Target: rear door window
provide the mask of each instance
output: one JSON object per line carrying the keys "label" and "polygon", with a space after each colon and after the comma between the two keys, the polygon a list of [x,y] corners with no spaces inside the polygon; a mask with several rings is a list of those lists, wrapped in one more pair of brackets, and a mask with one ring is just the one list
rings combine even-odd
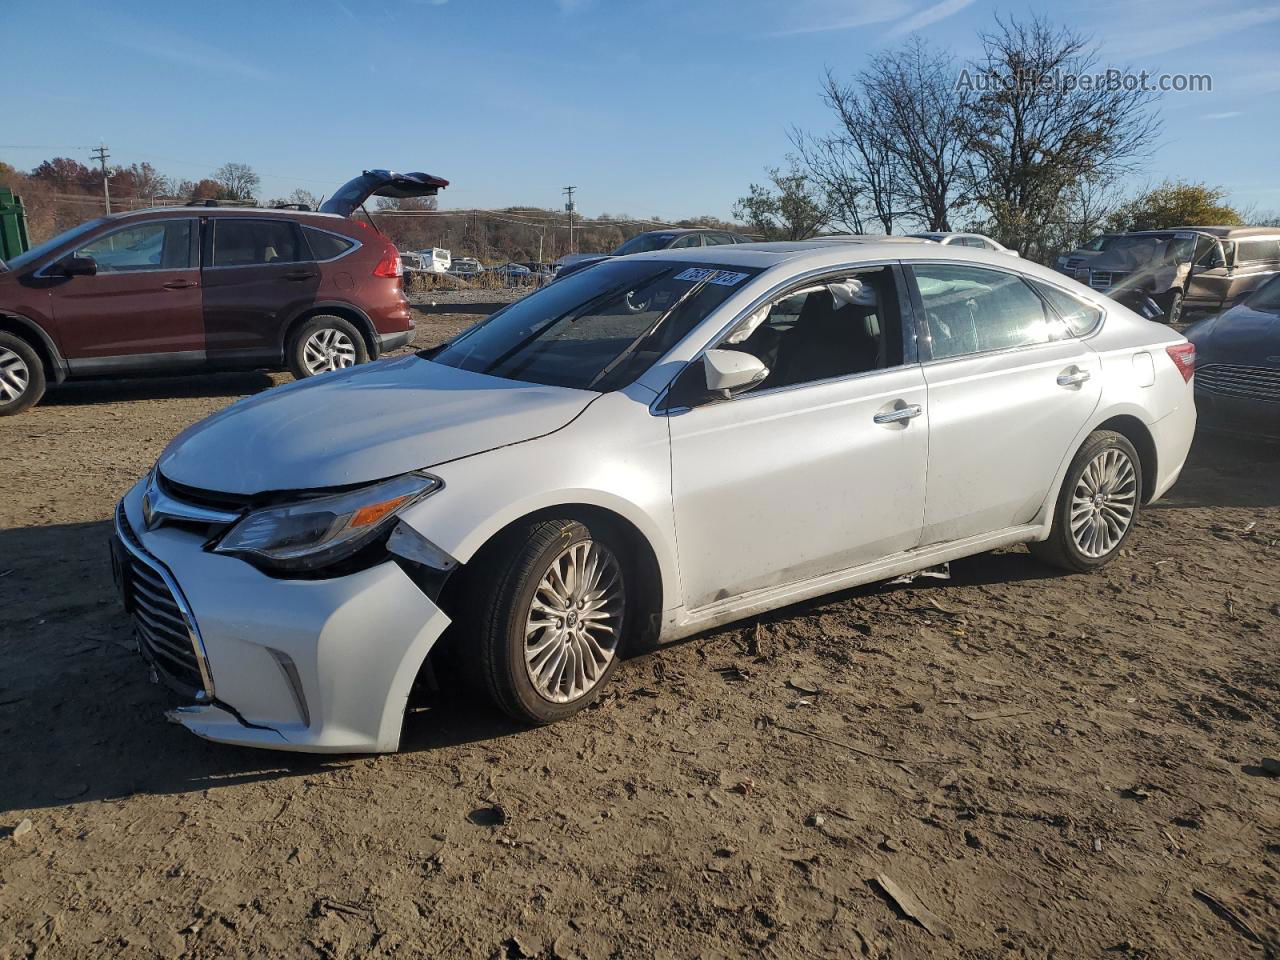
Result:
{"label": "rear door window", "polygon": [[1239,241],[1238,246],[1237,262],[1242,264],[1253,262],[1280,260],[1280,239],[1271,238]]}
{"label": "rear door window", "polygon": [[192,221],[188,219],[136,223],[100,236],[76,251],[76,255],[94,259],[99,273],[187,269],[192,266]]}
{"label": "rear door window", "polygon": [[329,232],[303,225],[302,230],[311,252],[312,258],[317,261],[325,261],[335,259],[352,249],[355,245],[355,241]]}
{"label": "rear door window", "polygon": [[1015,274],[975,267],[917,262],[912,268],[931,338],[933,359],[942,359],[1045,343],[1067,337],[1067,328],[1022,278]]}
{"label": "rear door window", "polygon": [[253,266],[298,262],[306,259],[297,227],[292,221],[260,220],[226,217],[214,219],[214,233],[212,265],[218,267]]}

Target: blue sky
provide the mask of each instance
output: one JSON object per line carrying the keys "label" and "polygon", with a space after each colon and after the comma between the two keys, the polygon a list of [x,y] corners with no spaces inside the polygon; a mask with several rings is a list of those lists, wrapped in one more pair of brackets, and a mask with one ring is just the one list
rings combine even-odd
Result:
{"label": "blue sky", "polygon": [[581,211],[673,218],[707,213],[728,217],[734,199],[788,152],[788,127],[822,129],[829,121],[816,93],[824,67],[849,76],[876,50],[897,45],[914,32],[966,59],[978,51],[977,35],[999,13],[1039,10],[1094,37],[1105,63],[1163,73],[1210,73],[1212,93],[1169,93],[1161,100],[1165,134],[1139,180],[1184,177],[1223,185],[1236,203],[1280,211],[1280,56],[1280,5],[1273,0],[1079,0],[1069,5],[1003,6],[978,0],[422,0],[185,3],[64,1],[54,22],[48,3],[8,0],[5,21],[10,99],[0,138],[0,159],[24,169],[55,153],[87,159],[87,145],[106,141],[115,163],[148,160],[173,177],[198,179],[226,161],[248,162],[263,175],[263,196],[280,196],[299,186],[323,194],[367,166],[428,171],[454,182],[441,198],[442,207],[555,206],[566,183],[578,186]]}

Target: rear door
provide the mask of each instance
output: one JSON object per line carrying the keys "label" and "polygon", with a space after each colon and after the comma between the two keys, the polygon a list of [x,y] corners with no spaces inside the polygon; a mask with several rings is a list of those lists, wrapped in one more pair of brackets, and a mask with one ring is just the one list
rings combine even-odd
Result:
{"label": "rear door", "polygon": [[298,225],[294,220],[227,215],[209,217],[206,223],[203,312],[208,356],[211,361],[272,362],[280,359],[285,323],[316,302],[321,276]]}
{"label": "rear door", "polygon": [[1017,273],[984,266],[929,261],[910,264],[911,287],[921,327],[924,378],[927,385],[930,432],[923,545],[964,539],[1028,523],[1035,517],[1049,492],[1059,467],[1098,402],[1101,390],[1101,364],[1095,352],[1075,336],[1044,299]]}
{"label": "rear door", "polygon": [[92,258],[97,265],[97,274],[57,280],[51,290],[51,302],[63,351],[74,373],[127,372],[165,366],[181,366],[202,360],[204,348],[198,242],[198,221],[191,217],[130,221],[104,230],[83,242],[72,255]]}

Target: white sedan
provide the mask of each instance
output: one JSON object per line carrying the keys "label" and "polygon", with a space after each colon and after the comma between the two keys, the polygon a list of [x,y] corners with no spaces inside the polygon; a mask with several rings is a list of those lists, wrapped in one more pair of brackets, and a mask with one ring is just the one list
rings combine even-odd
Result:
{"label": "white sedan", "polygon": [[798,601],[1025,541],[1041,561],[1084,572],[1110,561],[1129,538],[1143,508],[1176,482],[1194,433],[1193,348],[1181,336],[1046,268],[989,252],[921,243],[815,241],[659,251],[608,261],[511,304],[441,348],[326,374],[245,399],[181,433],[117,507],[114,559],[124,598],[152,672],[186,698],[170,717],[210,740],[313,752],[396,750],[410,690],[429,663],[461,671],[509,715],[535,724],[564,719],[592,702],[624,653]]}
{"label": "white sedan", "polygon": [[994,240],[981,234],[960,232],[922,232],[907,235],[907,236],[945,245],[968,247],[983,250],[1000,252],[1015,257],[1020,256],[1017,251],[1004,247]]}

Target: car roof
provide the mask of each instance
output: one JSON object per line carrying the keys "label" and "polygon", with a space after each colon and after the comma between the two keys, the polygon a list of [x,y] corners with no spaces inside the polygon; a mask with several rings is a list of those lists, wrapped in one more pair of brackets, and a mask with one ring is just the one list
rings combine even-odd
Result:
{"label": "car roof", "polygon": [[207,206],[203,202],[183,205],[160,206],[120,212],[107,215],[108,220],[125,220],[133,218],[149,218],[160,216],[186,215],[191,216],[260,216],[318,218],[331,221],[346,221],[351,222],[351,218],[344,217],[338,214],[324,213],[314,210],[303,211],[291,208],[280,208],[233,206]]}
{"label": "car roof", "polygon": [[1163,236],[1178,232],[1192,232],[1210,235],[1222,239],[1238,239],[1242,238],[1280,235],[1280,227],[1198,226],[1184,226],[1158,230],[1136,231],[1126,234],[1112,234],[1119,236]]}
{"label": "car roof", "polygon": [[1025,260],[1017,260],[1002,252],[971,247],[948,246],[896,235],[892,236],[858,236],[819,238],[801,241],[764,242],[681,249],[670,249],[630,255],[619,259],[637,259],[679,261],[728,267],[739,266],[767,270],[784,264],[794,272],[838,266],[843,263],[907,260],[969,261],[1035,276],[1060,285],[1063,279],[1061,273]]}

